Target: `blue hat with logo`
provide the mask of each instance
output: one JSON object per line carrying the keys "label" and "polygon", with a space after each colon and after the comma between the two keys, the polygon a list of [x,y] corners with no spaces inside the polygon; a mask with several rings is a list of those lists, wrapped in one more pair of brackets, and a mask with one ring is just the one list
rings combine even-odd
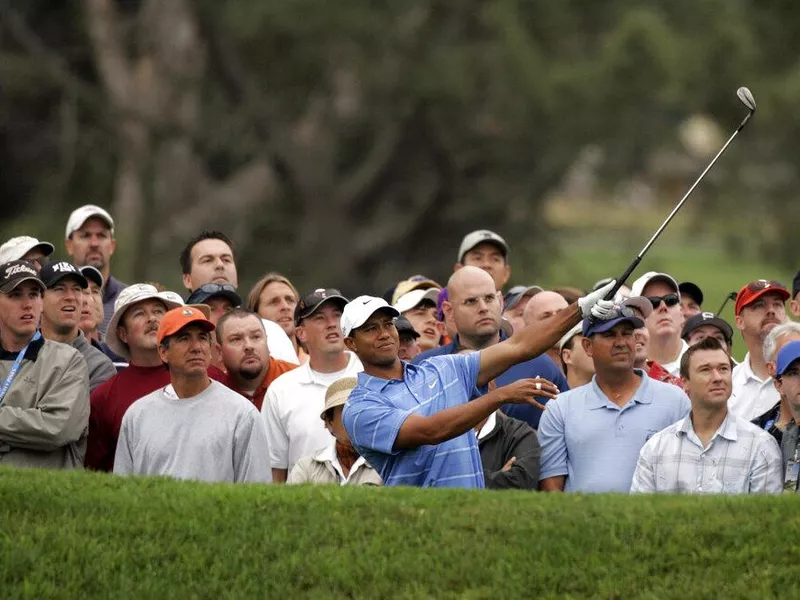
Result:
{"label": "blue hat with logo", "polygon": [[778,377],[782,376],[787,369],[791,366],[791,364],[800,359],[800,341],[794,341],[785,345],[778,353],[776,363],[776,376]]}
{"label": "blue hat with logo", "polygon": [[629,323],[636,329],[644,327],[645,323],[629,306],[621,305],[615,305],[612,314],[606,319],[602,320],[584,319],[582,329],[582,333],[584,337],[589,337],[595,334],[608,331],[617,325],[625,322]]}

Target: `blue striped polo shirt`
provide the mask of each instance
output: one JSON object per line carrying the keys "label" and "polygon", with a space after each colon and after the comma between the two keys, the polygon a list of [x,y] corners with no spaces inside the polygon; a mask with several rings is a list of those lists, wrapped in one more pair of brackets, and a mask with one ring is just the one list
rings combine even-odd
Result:
{"label": "blue striped polo shirt", "polygon": [[445,409],[465,403],[479,395],[476,385],[480,362],[480,352],[474,352],[467,355],[449,355],[434,357],[416,365],[403,362],[403,378],[387,380],[362,373],[358,375],[358,385],[351,393],[343,411],[343,423],[355,448],[380,474],[385,485],[401,485],[425,487],[447,487],[484,488],[483,470],[476,435],[472,430],[437,445],[425,445],[414,449],[392,450],[401,425],[412,412],[426,417]]}

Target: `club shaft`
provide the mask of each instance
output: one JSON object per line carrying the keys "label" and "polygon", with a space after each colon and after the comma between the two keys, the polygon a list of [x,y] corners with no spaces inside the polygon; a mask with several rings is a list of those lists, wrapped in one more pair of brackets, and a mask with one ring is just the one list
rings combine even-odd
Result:
{"label": "club shaft", "polygon": [[645,245],[631,264],[622,275],[618,278],[614,288],[606,295],[606,299],[613,299],[613,298],[642,259],[646,253],[655,242],[695,189],[709,171],[749,120],[753,113],[751,110],[726,142],[709,163],[650,239]]}

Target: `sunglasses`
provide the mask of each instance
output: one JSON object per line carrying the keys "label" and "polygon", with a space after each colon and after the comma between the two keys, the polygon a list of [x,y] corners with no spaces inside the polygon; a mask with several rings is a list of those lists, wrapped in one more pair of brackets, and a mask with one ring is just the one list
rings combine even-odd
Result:
{"label": "sunglasses", "polygon": [[236,293],[236,288],[230,284],[208,283],[202,285],[197,289],[205,293],[216,293],[224,291],[228,292],[232,292]]}
{"label": "sunglasses", "polygon": [[651,304],[654,310],[658,308],[663,300],[667,307],[673,307],[679,303],[680,299],[678,294],[673,293],[662,296],[655,296],[647,297],[647,299]]}
{"label": "sunglasses", "polygon": [[786,290],[786,288],[781,282],[773,280],[758,280],[748,284],[747,289],[751,292],[758,292],[770,288],[776,288]]}

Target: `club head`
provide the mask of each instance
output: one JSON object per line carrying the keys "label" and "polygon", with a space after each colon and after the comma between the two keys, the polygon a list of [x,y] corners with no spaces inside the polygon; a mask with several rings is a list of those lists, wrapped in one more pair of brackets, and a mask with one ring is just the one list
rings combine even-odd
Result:
{"label": "club head", "polygon": [[756,103],[752,94],[747,87],[739,87],[736,93],[741,102],[749,109],[751,113],[756,111]]}

